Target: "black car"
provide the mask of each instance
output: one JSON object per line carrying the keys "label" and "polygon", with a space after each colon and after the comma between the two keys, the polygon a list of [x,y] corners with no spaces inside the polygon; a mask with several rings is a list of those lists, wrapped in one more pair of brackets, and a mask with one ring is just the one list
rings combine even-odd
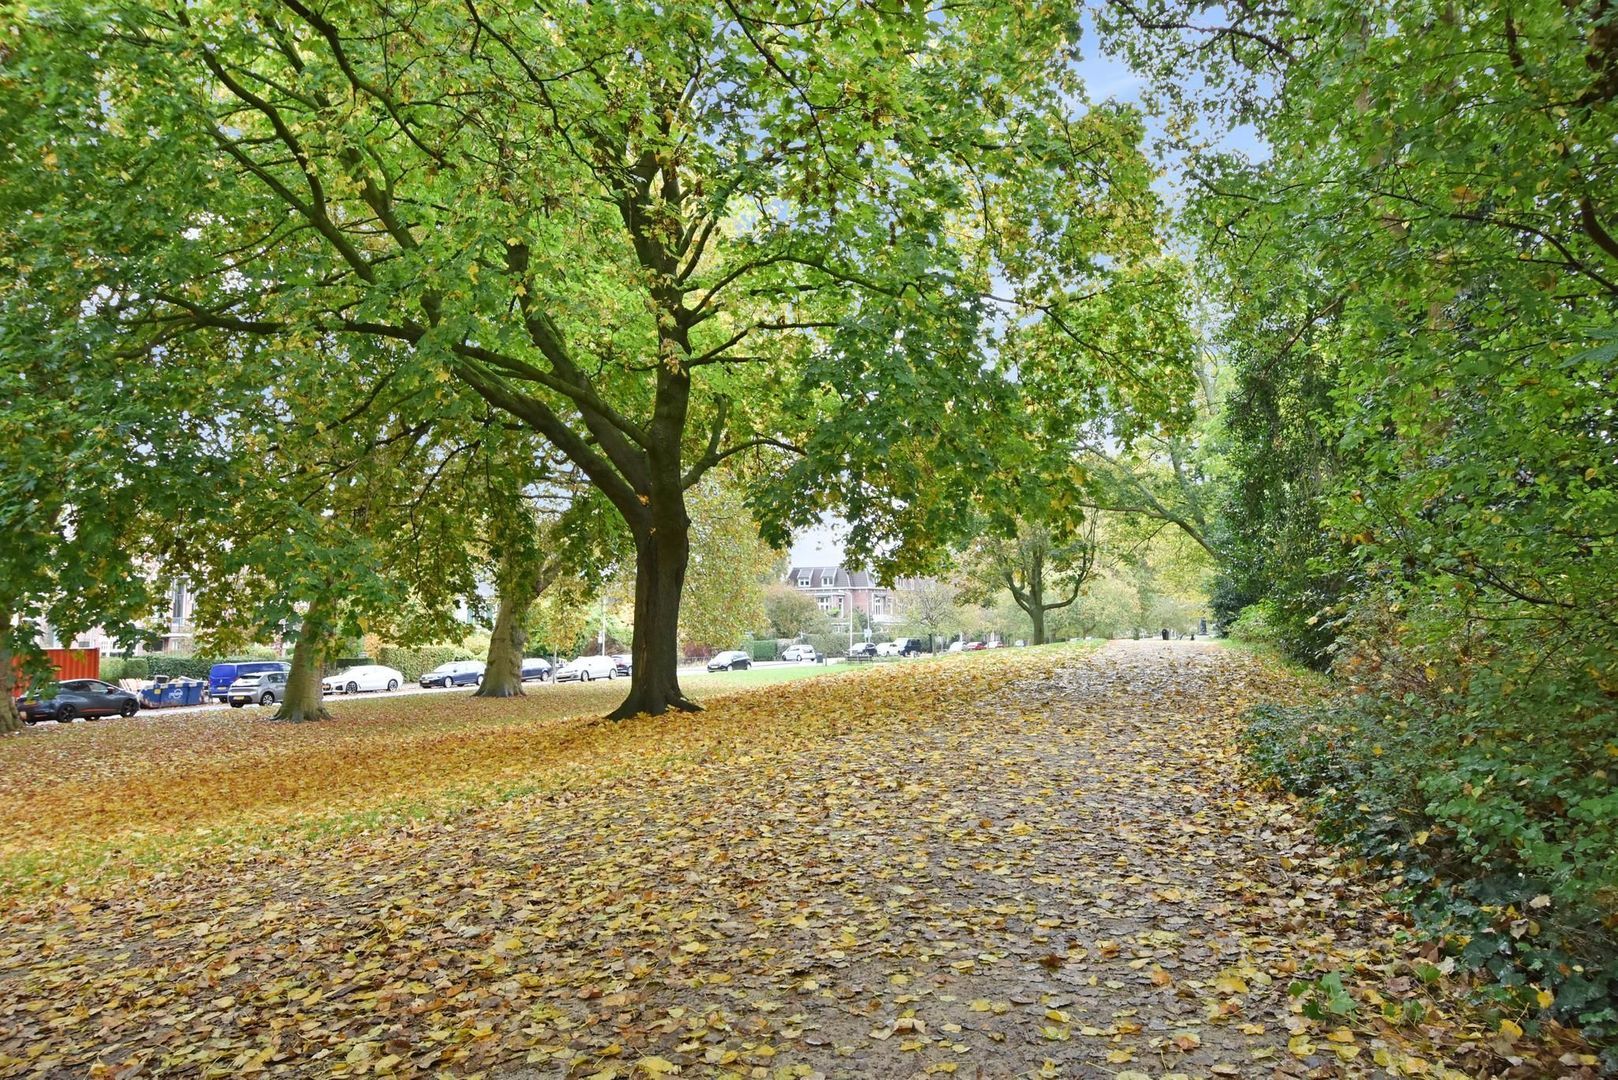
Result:
{"label": "black car", "polygon": [[24,721],[35,722],[51,720],[68,721],[76,717],[118,716],[131,717],[141,708],[137,695],[96,679],[74,679],[59,683],[54,697],[25,696],[17,700],[18,713]]}
{"label": "black car", "polygon": [[737,670],[745,670],[751,667],[751,659],[748,653],[736,650],[732,650],[719,653],[710,660],[706,666],[709,672]]}
{"label": "black car", "polygon": [[422,688],[441,687],[449,688],[468,685],[480,685],[487,665],[479,661],[457,661],[443,664],[421,675],[417,681]]}
{"label": "black car", "polygon": [[630,654],[611,654],[615,667],[616,673],[621,676],[630,676],[632,673],[632,658]]}
{"label": "black car", "polygon": [[551,675],[552,666],[549,661],[541,657],[530,657],[522,659],[521,670],[521,680],[526,681],[544,681]]}
{"label": "black car", "polygon": [[848,656],[849,660],[867,660],[874,659],[877,654],[876,644],[869,642],[856,642],[849,647]]}

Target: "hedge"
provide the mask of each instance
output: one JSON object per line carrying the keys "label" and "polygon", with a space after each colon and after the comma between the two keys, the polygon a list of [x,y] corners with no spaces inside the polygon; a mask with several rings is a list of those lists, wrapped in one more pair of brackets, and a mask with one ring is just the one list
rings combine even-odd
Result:
{"label": "hedge", "polygon": [[432,645],[415,647],[385,646],[378,650],[377,662],[399,670],[407,681],[415,681],[424,673],[446,663],[458,661],[484,659],[459,646]]}
{"label": "hedge", "polygon": [[223,658],[206,656],[188,656],[180,654],[148,654],[125,657],[103,657],[100,666],[100,678],[114,683],[124,679],[145,679],[161,677],[206,679],[212,666],[219,663],[267,659],[276,659],[270,650],[254,650],[247,655]]}
{"label": "hedge", "polygon": [[[165,676],[171,678],[207,678],[211,667],[218,663],[277,658],[271,650],[256,647],[244,654],[225,658],[172,654],[147,654],[128,657],[105,656],[100,663],[101,678],[111,682],[127,679],[147,679]],[[467,649],[459,646],[435,645],[418,647],[384,646],[379,650],[375,662],[398,669],[408,681],[415,681],[423,673],[448,662],[483,659]]]}
{"label": "hedge", "polygon": [[817,652],[826,657],[839,657],[846,656],[849,643],[849,639],[847,633],[806,634],[806,642],[814,647]]}

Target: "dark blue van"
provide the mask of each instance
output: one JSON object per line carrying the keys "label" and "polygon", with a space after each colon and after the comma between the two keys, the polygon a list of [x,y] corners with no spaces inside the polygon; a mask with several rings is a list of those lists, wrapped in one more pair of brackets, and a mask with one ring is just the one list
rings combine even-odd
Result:
{"label": "dark blue van", "polygon": [[214,664],[209,671],[208,684],[210,696],[215,699],[222,699],[233,682],[242,675],[255,674],[271,671],[290,672],[290,664],[282,661],[242,661],[237,662]]}

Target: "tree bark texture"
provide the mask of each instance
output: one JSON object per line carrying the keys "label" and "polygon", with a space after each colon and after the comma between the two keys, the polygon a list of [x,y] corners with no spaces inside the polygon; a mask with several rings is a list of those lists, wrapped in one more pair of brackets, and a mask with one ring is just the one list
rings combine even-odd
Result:
{"label": "tree bark texture", "polygon": [[323,610],[318,602],[310,604],[295,644],[285,694],[280,710],[272,718],[278,721],[293,722],[329,720],[332,716],[324,707],[321,685],[324,659],[330,635]]}
{"label": "tree bark texture", "polygon": [[15,700],[15,689],[16,683],[12,651],[8,648],[0,648],[0,735],[16,733],[22,730],[23,724],[17,710]]}
{"label": "tree bark texture", "polygon": [[526,544],[512,544],[497,569],[499,597],[496,619],[492,630],[483,680],[472,696],[486,698],[505,698],[524,695],[521,669],[527,640],[524,622],[532,605],[554,581],[561,569],[556,557],[543,557]]}
{"label": "tree bark texture", "polygon": [[[637,563],[631,690],[624,702],[608,718],[623,719],[639,715],[659,715],[671,710],[699,712],[700,707],[685,697],[678,683],[678,614],[689,554],[688,526],[636,530]],[[682,501],[679,516],[685,516]]]}
{"label": "tree bark texture", "polygon": [[527,636],[522,624],[532,598],[518,597],[503,589],[499,598],[497,613],[490,639],[482,681],[472,696],[482,698],[506,698],[524,695],[521,669]]}

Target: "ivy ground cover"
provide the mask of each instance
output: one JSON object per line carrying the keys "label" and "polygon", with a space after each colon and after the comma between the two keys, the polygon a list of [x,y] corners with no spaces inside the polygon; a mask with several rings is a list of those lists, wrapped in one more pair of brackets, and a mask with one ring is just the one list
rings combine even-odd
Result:
{"label": "ivy ground cover", "polygon": [[1239,774],[1235,719],[1256,700],[1295,700],[1312,692],[1280,669],[1212,645],[1149,641],[1085,651],[1062,647],[898,665],[712,697],[707,713],[615,723],[558,715],[559,701],[599,710],[615,695],[480,702],[448,696],[346,705],[332,723],[273,729],[229,717],[174,720],[171,740],[132,724],[6,742],[0,779],[35,816],[7,823],[8,895],[0,901],[0,1076],[485,1075],[493,1077],[806,1076],[1049,1076],[1147,1078],[1231,1076],[1593,1076],[1594,1061],[1567,1031],[1465,1006],[1462,987],[1403,933],[1378,891],[1317,843],[1296,805],[1248,785]]}

